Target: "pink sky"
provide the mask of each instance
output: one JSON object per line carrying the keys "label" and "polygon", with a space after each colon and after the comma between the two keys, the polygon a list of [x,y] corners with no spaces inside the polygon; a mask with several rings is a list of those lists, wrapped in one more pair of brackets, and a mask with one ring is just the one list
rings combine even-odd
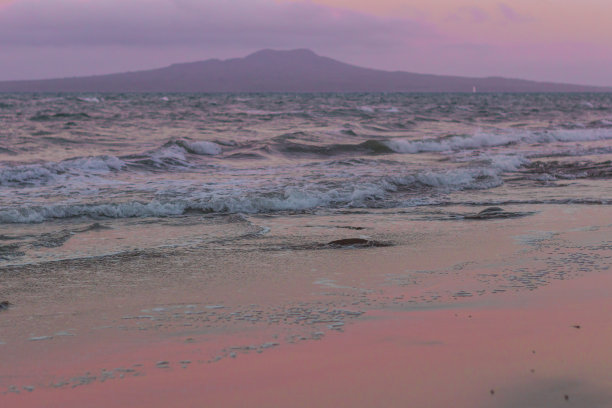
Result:
{"label": "pink sky", "polygon": [[393,70],[474,76],[494,75],[589,84],[612,85],[612,1],[606,0],[376,0],[111,0],[0,0],[0,79],[15,79],[96,74],[163,66],[175,62],[242,56],[262,48],[288,49],[309,48],[320,54],[368,67]]}

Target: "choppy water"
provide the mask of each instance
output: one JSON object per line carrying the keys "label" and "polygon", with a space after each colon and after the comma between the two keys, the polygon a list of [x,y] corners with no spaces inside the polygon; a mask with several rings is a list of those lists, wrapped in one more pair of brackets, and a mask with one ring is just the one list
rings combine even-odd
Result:
{"label": "choppy water", "polygon": [[[0,259],[15,259],[27,252],[20,237],[35,226],[38,233],[57,234],[65,230],[66,223],[83,225],[120,219],[134,223],[146,218],[148,224],[187,214],[317,214],[359,209],[366,211],[415,208],[425,206],[584,203],[598,205],[612,204],[612,94],[513,95],[413,95],[409,94],[299,95],[280,94],[242,95],[121,95],[4,95],[0,95]],[[43,247],[62,246],[61,240]]]}

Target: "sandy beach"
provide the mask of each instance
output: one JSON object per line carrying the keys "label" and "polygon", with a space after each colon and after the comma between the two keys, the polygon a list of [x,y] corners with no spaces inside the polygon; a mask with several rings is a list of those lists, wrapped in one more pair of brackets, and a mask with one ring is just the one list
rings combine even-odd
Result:
{"label": "sandy beach", "polygon": [[[610,287],[612,213],[607,206],[571,205],[521,206],[503,208],[526,215],[499,219],[454,219],[447,214],[476,210],[468,208],[445,208],[379,212],[357,217],[353,214],[314,217],[252,216],[224,221],[230,225],[247,222],[270,231],[227,244],[138,252],[92,259],[56,261],[44,264],[4,268],[0,298],[12,304],[0,313],[0,400],[5,407],[107,407],[111,406],[320,407],[449,407],[605,407],[611,405],[612,327]],[[328,246],[332,240],[358,238],[388,246]],[[92,232],[86,245],[96,240],[103,242],[110,229]],[[190,223],[207,221],[191,214]]]}

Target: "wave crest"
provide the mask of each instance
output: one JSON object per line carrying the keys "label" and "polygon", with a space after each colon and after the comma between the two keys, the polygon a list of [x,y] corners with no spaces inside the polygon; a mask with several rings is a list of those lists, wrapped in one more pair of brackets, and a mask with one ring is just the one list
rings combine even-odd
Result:
{"label": "wave crest", "polygon": [[95,156],[70,159],[55,163],[51,162],[40,164],[31,164],[11,166],[0,169],[0,185],[14,185],[19,184],[38,185],[47,183],[56,179],[61,176],[70,175],[80,176],[87,175],[100,175],[119,170],[126,166],[125,162],[114,156]]}
{"label": "wave crest", "polygon": [[462,150],[472,150],[482,148],[505,146],[515,144],[526,144],[543,143],[593,141],[612,139],[612,130],[600,129],[561,130],[536,132],[532,131],[499,133],[490,133],[480,132],[467,136],[453,136],[440,139],[418,140],[392,139],[384,142],[390,149],[398,153],[406,153],[413,154],[425,152],[450,152]]}

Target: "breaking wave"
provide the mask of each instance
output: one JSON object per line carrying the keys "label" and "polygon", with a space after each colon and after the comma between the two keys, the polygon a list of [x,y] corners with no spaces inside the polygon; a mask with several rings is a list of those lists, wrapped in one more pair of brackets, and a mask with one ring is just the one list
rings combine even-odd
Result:
{"label": "breaking wave", "polygon": [[126,163],[120,159],[114,156],[96,156],[94,157],[87,157],[70,159],[55,163],[51,162],[40,164],[33,164],[19,165],[0,168],[0,185],[14,185],[18,184],[35,185],[41,185],[57,179],[60,176],[72,175],[76,176],[91,175],[99,175],[120,170],[125,167]]}
{"label": "breaking wave", "polygon": [[190,211],[198,211],[208,213],[257,213],[309,211],[319,208],[386,208],[406,205],[408,197],[421,200],[427,190],[446,192],[471,189],[487,189],[503,184],[499,169],[484,167],[449,170],[427,171],[401,176],[385,176],[376,180],[362,181],[358,177],[351,181],[330,186],[329,183],[308,184],[303,186],[284,187],[280,184],[275,190],[269,191],[253,190],[223,187],[211,192],[202,190],[186,193],[178,186],[176,191],[165,191],[165,196],[173,197],[172,200],[159,198],[148,201],[137,201],[81,204],[70,204],[64,203],[44,206],[39,205],[0,209],[0,223],[37,223],[52,219],[79,217],[106,218],[163,217],[180,215]]}
{"label": "breaking wave", "polygon": [[412,140],[396,139],[389,140],[384,142],[390,149],[398,153],[407,153],[414,154],[424,152],[446,152],[512,145],[517,144],[527,144],[565,142],[580,142],[604,140],[612,139],[612,129],[581,129],[579,130],[561,130],[536,132],[532,131],[524,132],[491,133],[479,132],[469,136],[454,136],[440,139],[420,140],[416,141]]}
{"label": "breaking wave", "polygon": [[174,142],[171,142],[184,149],[189,153],[200,155],[219,155],[222,151],[221,146],[213,142],[207,141],[196,141],[178,140]]}
{"label": "breaking wave", "polygon": [[156,168],[171,166],[190,166],[186,155],[190,154],[202,156],[210,156],[219,154],[223,151],[218,144],[207,141],[194,141],[179,140],[169,142],[160,148],[143,155],[132,155],[119,157],[106,155],[102,156],[82,157],[70,159],[59,162],[51,162],[36,164],[11,165],[0,168],[0,185],[11,186],[20,185],[41,185],[71,176],[85,177],[90,176],[98,176],[133,167],[151,166]]}

